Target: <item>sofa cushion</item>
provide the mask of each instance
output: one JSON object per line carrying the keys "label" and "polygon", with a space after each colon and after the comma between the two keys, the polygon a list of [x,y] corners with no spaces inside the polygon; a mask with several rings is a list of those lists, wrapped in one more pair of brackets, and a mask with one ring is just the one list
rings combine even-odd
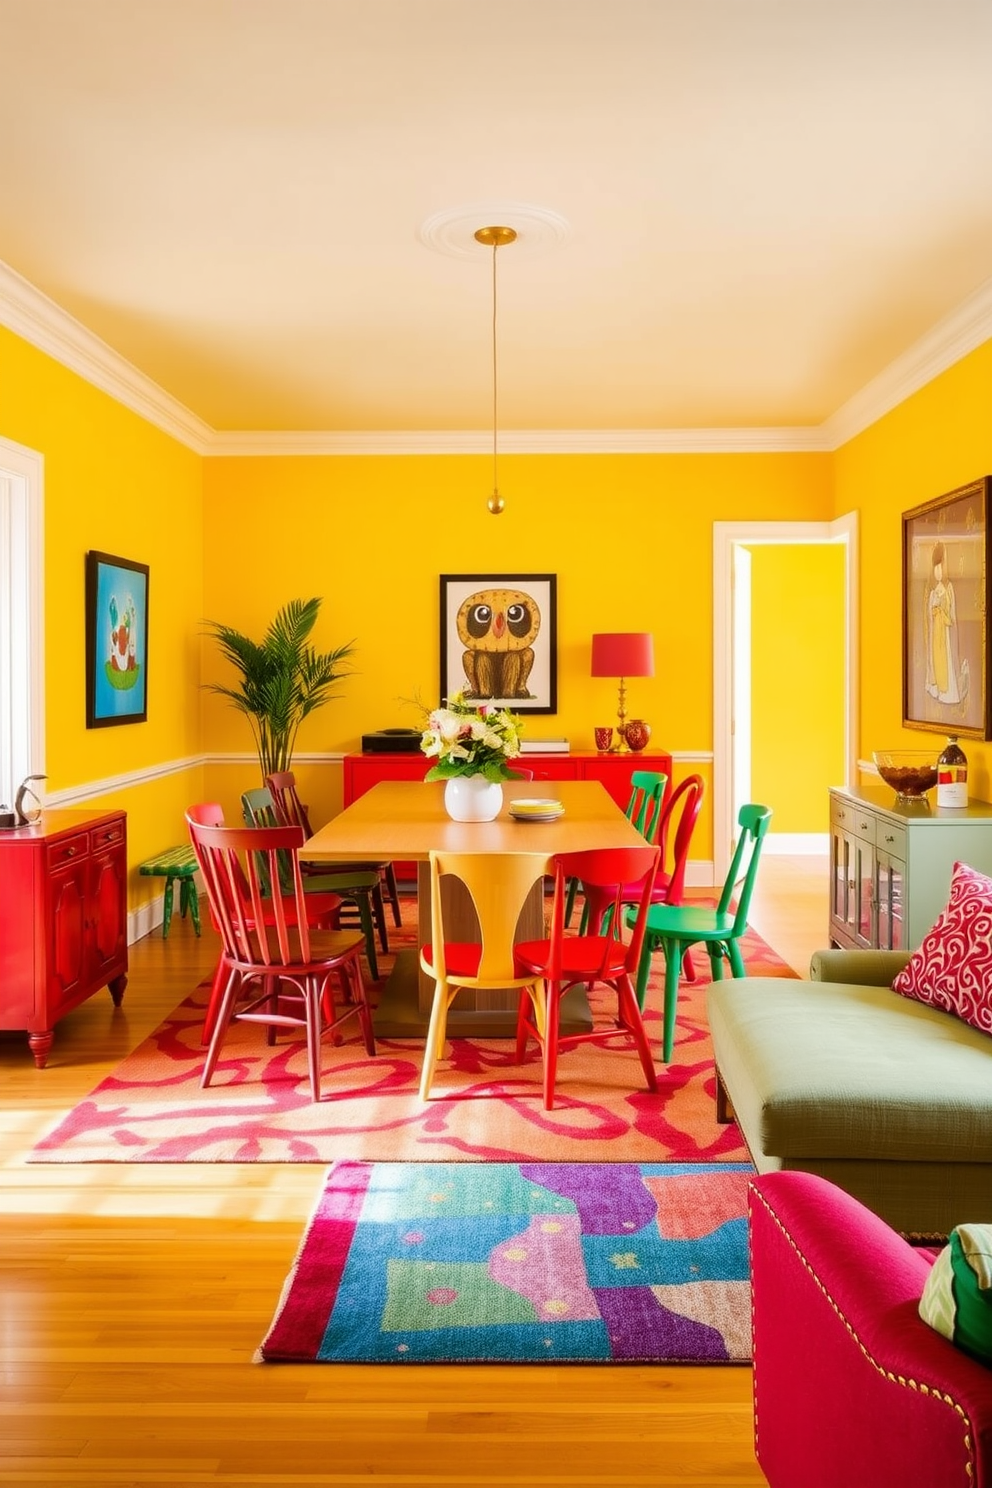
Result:
{"label": "sofa cushion", "polygon": [[892,983],[893,991],[951,1013],[987,1033],[992,1033],[992,879],[965,864],[956,862],[953,869],[948,904],[909,961]]}
{"label": "sofa cushion", "polygon": [[931,1007],[893,995],[891,988],[773,978],[744,978],[714,982],[707,990],[707,1009],[717,1063],[751,1148],[783,1160],[844,1159],[988,1164],[992,1148],[992,1045],[986,1035]]}
{"label": "sofa cushion", "polygon": [[919,1305],[922,1320],[971,1356],[992,1365],[992,1225],[970,1224],[957,1226],[950,1234],[948,1245],[941,1251],[925,1283]]}

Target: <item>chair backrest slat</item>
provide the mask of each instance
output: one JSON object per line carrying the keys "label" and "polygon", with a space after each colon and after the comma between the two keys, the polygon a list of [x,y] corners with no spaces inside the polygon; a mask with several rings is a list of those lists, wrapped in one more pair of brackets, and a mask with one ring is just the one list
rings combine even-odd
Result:
{"label": "chair backrest slat", "polygon": [[[297,853],[304,839],[300,827],[228,827],[197,820],[201,808],[192,808],[187,813],[188,828],[207,891],[211,911],[222,938],[226,954],[236,960],[273,966],[311,959],[305,897]],[[279,883],[280,861],[289,863],[292,891],[287,895],[266,893],[267,882]],[[287,912],[287,901],[294,906],[293,924]]]}

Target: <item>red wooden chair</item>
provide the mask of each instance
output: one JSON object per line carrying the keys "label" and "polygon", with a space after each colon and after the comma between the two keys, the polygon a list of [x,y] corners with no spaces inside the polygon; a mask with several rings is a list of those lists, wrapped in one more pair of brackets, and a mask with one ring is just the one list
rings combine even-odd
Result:
{"label": "red wooden chair", "polygon": [[[381,946],[385,955],[389,949],[383,907],[383,888],[391,906],[395,927],[401,927],[401,915],[395,871],[392,862],[307,863],[304,859],[301,865],[304,873],[326,874],[344,872],[360,872],[375,871],[381,881],[374,910]],[[306,806],[301,802],[296,785],[294,771],[284,771],[266,775],[265,783],[272,795],[277,814],[284,823],[301,826],[309,839],[313,834]]]}
{"label": "red wooden chair", "polygon": [[[550,938],[516,945],[514,959],[517,978],[542,976],[544,990],[523,991],[519,1004],[516,1056],[522,1063],[529,1036],[536,1038],[542,1049],[544,1065],[544,1106],[552,1110],[559,1052],[582,1042],[606,1043],[621,1037],[636,1046],[649,1091],[657,1090],[657,1075],[635,995],[634,984],[659,857],[657,846],[594,850],[556,855]],[[599,982],[609,986],[617,993],[617,1017],[610,1026],[596,1026],[590,1031],[562,1036],[559,1017],[561,998],[574,985],[583,984],[590,988]],[[613,889],[611,928],[606,934],[565,935],[564,923],[568,880],[578,877],[588,898],[591,890],[598,896]],[[620,940],[620,884],[640,883],[638,914],[629,944]]]}
{"label": "red wooden chair", "polygon": [[[307,921],[313,928],[337,929],[342,899],[334,893],[311,893],[306,894]],[[226,974],[222,955],[214,974],[201,1039],[204,1046],[210,1043],[226,980]],[[224,826],[224,815],[221,806],[216,803],[200,803],[187,808],[186,817],[188,826]],[[290,895],[283,899],[285,912],[290,923],[294,922],[296,911],[295,899]],[[274,924],[274,909],[270,899],[263,899],[263,913],[269,922]],[[211,906],[211,921],[215,930],[220,934],[221,928]],[[202,874],[204,866],[191,833],[194,850]],[[240,886],[244,895],[248,894],[248,886],[246,882]]]}
{"label": "red wooden chair", "polygon": [[[203,1089],[210,1083],[231,1020],[265,1023],[272,1043],[279,1028],[300,1027],[305,1029],[312,1100],[320,1100],[320,1042],[327,1033],[335,1033],[347,1020],[358,1018],[368,1055],[376,1054],[371,1016],[360,961],[363,937],[355,932],[309,930],[305,892],[297,854],[304,838],[301,828],[232,828],[203,825],[188,818],[191,838],[202,869],[210,906],[221,934],[224,987],[201,1079]],[[264,900],[262,882],[279,883],[280,859],[290,864],[293,894]],[[347,1005],[335,1016],[332,988],[337,980]],[[260,990],[248,1003],[236,1006],[246,989],[254,984]]]}
{"label": "red wooden chair", "polygon": [[[686,870],[689,848],[701,809],[705,786],[703,778],[696,773],[686,777],[672,793],[665,803],[659,824],[656,840],[660,851],[660,864],[654,892],[654,901],[678,906],[683,902]],[[665,872],[669,837],[674,823],[674,831],[671,872]]]}

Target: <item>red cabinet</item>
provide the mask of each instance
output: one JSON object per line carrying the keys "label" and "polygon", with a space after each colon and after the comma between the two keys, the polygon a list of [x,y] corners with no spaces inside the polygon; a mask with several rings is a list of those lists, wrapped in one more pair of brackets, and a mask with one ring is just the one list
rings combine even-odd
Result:
{"label": "red cabinet", "polygon": [[108,985],[115,1005],[120,1004],[127,981],[126,820],[123,811],[99,815],[70,811],[49,811],[34,825],[0,834],[0,1029],[25,1029],[37,1066],[44,1067],[58,1020],[99,989]]}
{"label": "red cabinet", "polygon": [[[631,775],[636,770],[647,770],[666,774],[671,785],[672,759],[671,754],[655,751],[639,753],[613,754],[574,751],[567,754],[524,754],[514,763],[533,772],[535,780],[599,780],[622,810],[629,800]],[[354,753],[344,757],[343,802],[346,807],[380,781],[421,780],[432,762],[420,754],[391,754]],[[398,877],[416,878],[415,864],[396,863]]]}

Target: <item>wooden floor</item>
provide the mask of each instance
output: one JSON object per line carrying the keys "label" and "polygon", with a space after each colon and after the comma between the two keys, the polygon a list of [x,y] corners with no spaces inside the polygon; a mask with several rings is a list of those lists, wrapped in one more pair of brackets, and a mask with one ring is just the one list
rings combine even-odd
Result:
{"label": "wooden floor", "polygon": [[[546,1366],[258,1366],[251,1357],[269,1322],[324,1170],[313,1165],[27,1166],[25,1158],[33,1143],[92,1088],[211,967],[217,944],[207,926],[200,942],[178,922],[165,943],[157,933],[132,947],[130,981],[121,1011],[102,993],[59,1025],[49,1068],[35,1071],[23,1034],[0,1034],[0,1403],[0,1484],[27,1485],[143,1485],[405,1485],[500,1488],[698,1485],[707,1488],[765,1482],[752,1457],[750,1370],[742,1367]],[[752,920],[756,928],[802,972],[826,921],[826,866],[821,860],[765,858]]]}

